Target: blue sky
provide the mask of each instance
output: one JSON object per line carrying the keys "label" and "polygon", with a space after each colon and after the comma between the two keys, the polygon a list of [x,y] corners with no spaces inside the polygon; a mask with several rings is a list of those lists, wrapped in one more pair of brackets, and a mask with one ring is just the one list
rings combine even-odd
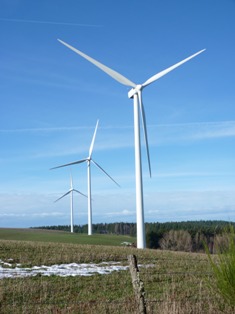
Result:
{"label": "blue sky", "polygon": [[[28,0],[0,0],[0,103],[1,107],[0,122],[0,227],[24,227],[70,223],[68,197],[54,204],[56,199],[69,190],[69,169],[48,170],[52,167],[87,157],[89,147],[97,119],[100,123],[94,148],[93,157],[122,187],[117,187],[97,169],[92,166],[93,223],[123,221],[135,222],[135,191],[133,123],[133,103],[127,96],[129,89],[114,80],[58,42],[57,38],[61,39],[117,71],[136,83],[142,83],[153,75],[202,49],[206,51],[147,87],[143,92],[148,131],[152,170],[152,179],[149,178],[145,149],[143,145],[143,169],[145,216],[146,222],[215,219],[235,221],[235,64],[235,0],[206,0],[190,1],[186,0],[146,1],[121,0],[117,1],[75,0],[66,1],[57,0],[32,2]],[[72,167],[74,187],[83,193],[87,193],[86,164]],[[85,198],[75,195],[75,224],[87,224],[87,202]]]}

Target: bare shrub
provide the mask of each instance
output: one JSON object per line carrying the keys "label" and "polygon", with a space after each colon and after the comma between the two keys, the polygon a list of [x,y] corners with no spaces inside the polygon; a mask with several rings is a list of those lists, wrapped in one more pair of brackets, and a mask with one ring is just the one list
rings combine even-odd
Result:
{"label": "bare shrub", "polygon": [[204,246],[205,248],[205,243],[207,243],[207,239],[205,235],[201,232],[197,232],[194,237],[194,251],[199,252],[203,252],[205,251]]}
{"label": "bare shrub", "polygon": [[192,240],[191,236],[189,232],[184,230],[170,230],[170,231],[166,233],[160,241],[160,246],[162,249],[176,251],[181,251],[190,252],[192,249]]}
{"label": "bare shrub", "polygon": [[220,252],[227,251],[229,249],[230,237],[228,233],[224,233],[220,235],[216,235],[214,241],[214,253],[218,253]]}

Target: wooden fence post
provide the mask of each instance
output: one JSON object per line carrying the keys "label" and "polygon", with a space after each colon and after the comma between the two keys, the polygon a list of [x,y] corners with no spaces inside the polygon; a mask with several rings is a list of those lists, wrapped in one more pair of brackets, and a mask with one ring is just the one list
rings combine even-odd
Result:
{"label": "wooden fence post", "polygon": [[128,258],[130,269],[131,276],[132,280],[132,283],[135,295],[138,308],[138,313],[141,314],[146,314],[146,305],[144,295],[145,294],[144,290],[144,286],[143,281],[140,280],[139,271],[137,263],[137,259],[135,255],[129,255]]}

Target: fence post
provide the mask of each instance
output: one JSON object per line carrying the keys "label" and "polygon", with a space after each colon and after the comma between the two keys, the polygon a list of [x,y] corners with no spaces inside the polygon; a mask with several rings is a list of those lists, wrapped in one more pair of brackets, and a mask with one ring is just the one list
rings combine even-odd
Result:
{"label": "fence post", "polygon": [[132,280],[132,283],[136,299],[138,308],[138,313],[141,314],[146,314],[146,305],[144,295],[145,294],[144,290],[144,286],[143,281],[140,280],[139,271],[137,263],[137,259],[135,255],[129,255],[128,258],[130,269],[131,276]]}

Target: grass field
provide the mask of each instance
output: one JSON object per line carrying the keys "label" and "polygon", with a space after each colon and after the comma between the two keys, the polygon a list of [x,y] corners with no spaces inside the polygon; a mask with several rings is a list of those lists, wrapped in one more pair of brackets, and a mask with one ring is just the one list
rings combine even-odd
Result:
{"label": "grass field", "polygon": [[[121,236],[96,235],[93,240],[89,240],[87,236],[82,237],[78,234],[73,235],[62,232],[32,230],[0,229],[0,259],[6,262],[10,259],[13,268],[19,263],[23,267],[72,263],[96,263],[112,261],[120,262],[122,266],[128,264],[127,255],[136,254],[140,266],[140,278],[143,280],[146,294],[147,313],[178,313],[182,314],[197,313],[213,314],[222,313],[231,314],[235,310],[224,304],[215,291],[211,291],[208,287],[207,280],[214,282],[207,256],[203,254],[171,252],[155,250],[139,250],[127,247],[118,247],[123,240]],[[5,278],[0,280],[0,313],[6,314],[11,313],[116,313],[136,313],[136,304],[129,271],[125,270],[105,275],[96,274],[88,277],[78,276],[74,277],[44,276],[38,275],[34,277],[20,278]],[[85,241],[94,241],[94,245]]]}
{"label": "grass field", "polygon": [[69,232],[39,229],[23,229],[17,228],[13,229],[9,228],[0,228],[0,240],[5,240],[28,241],[52,242],[63,243],[85,244],[96,245],[105,245],[120,246],[122,242],[136,242],[135,238],[129,236],[115,235],[110,235],[96,234],[89,236],[86,234],[71,233]]}

